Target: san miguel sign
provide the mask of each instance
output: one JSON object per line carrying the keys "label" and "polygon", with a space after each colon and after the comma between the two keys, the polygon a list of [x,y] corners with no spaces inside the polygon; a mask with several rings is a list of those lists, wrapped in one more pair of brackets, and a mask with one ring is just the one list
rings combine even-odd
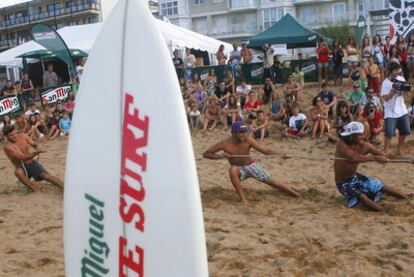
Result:
{"label": "san miguel sign", "polygon": [[69,85],[65,85],[63,86],[54,88],[45,90],[46,91],[41,92],[42,102],[43,105],[51,104],[55,103],[60,100],[61,101],[66,101],[68,97],[71,90],[71,86]]}
{"label": "san miguel sign", "polygon": [[1,116],[18,113],[21,112],[21,107],[19,102],[17,96],[13,96],[15,97],[1,97],[0,100],[0,116]]}

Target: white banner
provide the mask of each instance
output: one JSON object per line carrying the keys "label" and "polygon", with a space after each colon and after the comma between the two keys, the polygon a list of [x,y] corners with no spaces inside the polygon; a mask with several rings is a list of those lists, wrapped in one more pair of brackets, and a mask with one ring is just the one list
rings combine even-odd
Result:
{"label": "white banner", "polygon": [[304,73],[308,73],[316,70],[316,64],[312,64],[308,66],[302,68],[302,70]]}
{"label": "white banner", "polygon": [[0,99],[0,116],[2,116],[19,111],[20,107],[20,105],[17,96],[13,97],[8,97]]}
{"label": "white banner", "polygon": [[65,85],[67,86],[64,86],[47,90],[41,93],[42,95],[42,103],[45,104],[51,104],[55,103],[59,100],[62,101],[66,101],[71,90],[71,86],[69,85]]}

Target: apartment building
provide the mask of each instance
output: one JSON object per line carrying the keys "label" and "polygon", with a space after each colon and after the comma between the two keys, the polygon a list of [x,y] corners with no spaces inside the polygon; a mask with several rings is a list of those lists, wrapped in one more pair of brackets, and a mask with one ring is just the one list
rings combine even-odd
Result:
{"label": "apartment building", "polygon": [[[100,0],[22,0],[13,5],[9,6],[0,4],[0,52],[16,46],[27,41],[31,40],[31,35],[30,31],[32,26],[37,23],[42,23],[47,24],[58,30],[66,26],[78,25],[96,23],[102,21],[104,15]],[[116,1],[110,1],[104,0],[106,5],[111,8]]]}
{"label": "apartment building", "polygon": [[[356,25],[359,15],[371,17],[377,12],[386,17],[389,0],[159,0],[160,10],[160,14],[169,18],[172,23],[216,38],[231,42],[243,40],[260,32],[266,29],[281,19],[286,13],[290,13],[297,18],[299,22],[310,28],[315,29],[323,26],[347,24],[351,25]],[[371,25],[376,21],[369,21]]]}

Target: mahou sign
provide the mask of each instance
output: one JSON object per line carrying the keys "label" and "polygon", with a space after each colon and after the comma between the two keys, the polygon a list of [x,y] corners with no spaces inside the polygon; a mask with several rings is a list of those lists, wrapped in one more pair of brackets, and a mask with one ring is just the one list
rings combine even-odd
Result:
{"label": "mahou sign", "polygon": [[15,96],[13,97],[1,97],[0,100],[0,116],[8,115],[16,113],[18,113],[21,111],[21,107],[17,97]]}
{"label": "mahou sign", "polygon": [[69,85],[66,85],[62,86],[51,89],[46,90],[41,93],[42,100],[42,104],[44,105],[56,103],[58,100],[62,101],[66,101],[68,97],[71,90],[71,86]]}
{"label": "mahou sign", "polygon": [[[144,235],[145,229],[145,211],[141,204],[145,201],[145,175],[147,168],[147,157],[146,148],[148,144],[149,117],[142,115],[134,105],[132,95],[125,93],[125,106],[123,116],[123,126],[121,166],[120,193],[119,211],[124,225],[133,224],[135,232]],[[126,273],[128,269],[134,272],[140,277],[144,277],[144,248],[133,241],[128,241],[127,237],[122,234],[119,238],[119,277],[127,277]],[[138,138],[135,134],[142,134]]]}

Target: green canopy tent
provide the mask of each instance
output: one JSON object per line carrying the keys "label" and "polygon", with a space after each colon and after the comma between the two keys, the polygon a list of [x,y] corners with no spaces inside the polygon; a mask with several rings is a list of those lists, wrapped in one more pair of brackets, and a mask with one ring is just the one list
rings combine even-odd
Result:
{"label": "green canopy tent", "polygon": [[[35,50],[20,55],[15,58],[23,58],[42,59],[50,59],[57,58],[56,54],[49,50]],[[76,60],[82,58],[86,57],[89,55],[87,53],[79,49],[70,49],[70,54],[71,52],[72,59]]]}
{"label": "green canopy tent", "polygon": [[247,44],[248,48],[261,48],[265,43],[274,44],[287,44],[287,48],[314,47],[322,38],[330,43],[330,39],[325,38],[316,32],[308,29],[302,25],[291,15],[288,12],[281,20],[269,28],[262,32],[248,39]]}

